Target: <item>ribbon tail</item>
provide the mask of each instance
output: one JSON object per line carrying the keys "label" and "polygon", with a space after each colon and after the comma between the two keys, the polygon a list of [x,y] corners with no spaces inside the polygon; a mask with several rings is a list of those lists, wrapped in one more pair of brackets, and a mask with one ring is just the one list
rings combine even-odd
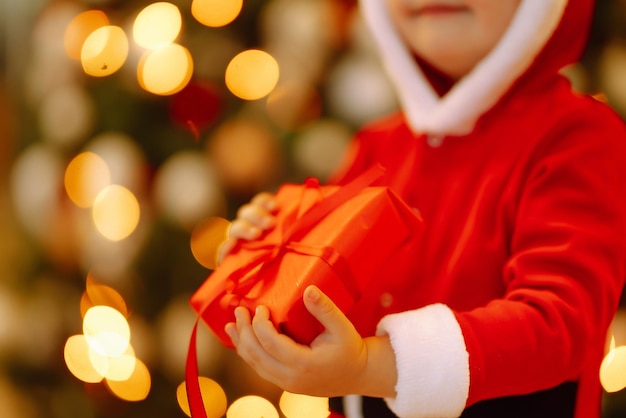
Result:
{"label": "ribbon tail", "polygon": [[197,331],[200,319],[199,317],[195,323],[192,331],[186,363],[186,371],[185,375],[186,385],[186,389],[189,406],[191,413],[191,417],[196,418],[207,418],[199,383],[199,375],[197,359]]}

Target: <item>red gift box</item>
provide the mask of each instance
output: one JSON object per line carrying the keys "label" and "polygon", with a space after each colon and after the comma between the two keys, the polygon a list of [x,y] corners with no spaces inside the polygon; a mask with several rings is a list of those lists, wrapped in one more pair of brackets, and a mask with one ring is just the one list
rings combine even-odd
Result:
{"label": "red gift box", "polygon": [[243,306],[252,311],[261,304],[269,308],[274,325],[281,331],[300,343],[309,344],[324,328],[306,309],[302,300],[304,289],[311,284],[315,284],[336,303],[345,314],[367,289],[368,282],[383,268],[391,255],[415,245],[423,223],[417,213],[409,207],[389,188],[367,186],[383,174],[379,168],[371,170],[347,186],[323,186],[309,181],[304,185],[284,184],[275,195],[278,206],[277,226],[255,241],[241,241],[191,297],[191,305],[222,343],[232,348],[231,340],[224,331],[224,325],[234,321],[234,307]]}

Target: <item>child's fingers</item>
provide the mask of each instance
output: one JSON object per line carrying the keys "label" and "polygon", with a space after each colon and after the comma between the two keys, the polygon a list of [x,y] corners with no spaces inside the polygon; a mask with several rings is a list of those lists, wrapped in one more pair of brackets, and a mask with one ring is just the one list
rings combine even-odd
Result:
{"label": "child's fingers", "polygon": [[286,367],[282,363],[265,351],[259,342],[251,322],[250,314],[247,309],[239,307],[235,309],[236,323],[236,327],[229,326],[226,331],[233,334],[231,338],[240,357],[253,368],[263,377],[271,381],[275,381],[275,378],[286,371]]}
{"label": "child's fingers", "polygon": [[309,348],[300,345],[286,335],[282,334],[278,331],[270,320],[269,310],[264,306],[258,306],[252,321],[252,326],[259,342],[265,351],[280,362],[290,367],[299,362],[303,354],[302,349],[309,351]]}
{"label": "child's fingers", "polygon": [[237,218],[231,224],[229,231],[229,239],[235,239],[253,240],[258,238],[261,234],[263,230],[246,220]]}
{"label": "child's fingers", "polygon": [[322,292],[315,285],[310,285],[305,290],[303,299],[307,310],[323,325],[327,332],[333,335],[344,335],[351,331],[353,326],[343,313],[334,303],[331,299]]}
{"label": "child's fingers", "polygon": [[252,198],[251,203],[262,207],[269,212],[274,212],[277,208],[277,206],[274,195],[266,192],[261,192]]}
{"label": "child's fingers", "polygon": [[275,221],[274,217],[269,210],[267,210],[264,206],[250,202],[252,203],[245,204],[240,207],[237,213],[237,219],[245,221],[261,229],[266,229],[272,227]]}

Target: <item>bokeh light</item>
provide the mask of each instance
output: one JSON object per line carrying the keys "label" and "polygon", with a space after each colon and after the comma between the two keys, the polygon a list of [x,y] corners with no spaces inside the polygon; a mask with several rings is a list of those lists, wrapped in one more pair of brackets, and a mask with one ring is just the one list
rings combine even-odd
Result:
{"label": "bokeh light", "polygon": [[213,270],[217,268],[217,260],[219,248],[228,238],[228,234],[231,222],[221,217],[211,217],[200,223],[193,229],[191,240],[191,250],[196,260],[203,266]]}
{"label": "bokeh light", "polygon": [[180,11],[176,5],[168,2],[156,2],[147,6],[140,11],[135,19],[133,26],[133,37],[136,43],[145,48],[152,49],[162,48],[174,42],[179,35],[182,27],[182,17]]}
{"label": "bokeh light", "polygon": [[138,402],[146,399],[150,392],[152,381],[149,370],[143,361],[137,359],[131,376],[127,380],[117,381],[107,379],[106,384],[112,394],[125,401],[132,402]]}
{"label": "bokeh light", "polygon": [[94,203],[92,210],[92,218],[97,229],[103,236],[112,241],[119,241],[126,238],[133,233],[139,223],[140,215],[140,208],[137,199],[133,193],[123,186],[117,185],[110,185],[101,191],[98,195]]}
{"label": "bokeh light", "polygon": [[622,114],[626,114],[626,80],[624,76],[624,69],[626,65],[626,43],[622,41],[608,43],[604,48],[600,56],[598,68],[600,72],[601,88],[608,98],[613,107]]}
{"label": "bokeh light", "polygon": [[280,411],[288,418],[327,418],[329,413],[329,407],[328,398],[320,397],[314,397],[300,394],[296,394],[288,392],[284,392],[281,396],[279,402]]}
{"label": "bokeh light", "polygon": [[95,124],[96,112],[92,97],[85,88],[77,83],[68,82],[51,90],[42,100],[38,115],[38,120],[45,140],[60,146],[69,148],[78,144],[89,134]]}
{"label": "bokeh light", "polygon": [[127,36],[121,27],[109,25],[98,28],[90,34],[84,43],[81,52],[81,60],[83,68],[86,74],[96,77],[103,77],[108,76],[118,71],[126,61],[128,56],[129,48]]}
{"label": "bokeh light", "polygon": [[617,392],[626,388],[626,346],[615,347],[615,339],[613,338],[611,343],[611,347],[609,351],[606,355],[601,364],[600,371],[600,379],[602,386],[606,392],[611,393]]}
{"label": "bokeh light", "polygon": [[141,194],[145,192],[148,174],[148,165],[143,151],[139,145],[136,139],[125,133],[118,131],[106,131],[100,133],[91,140],[85,147],[85,151],[89,151],[94,153],[101,157],[106,163],[111,173],[111,184],[116,184],[124,186],[136,194]]}
{"label": "bokeh light", "polygon": [[154,195],[156,206],[165,217],[190,230],[202,219],[208,215],[220,215],[226,212],[226,200],[213,167],[204,154],[194,151],[180,151],[170,157],[167,161],[163,163],[155,178]]}
{"label": "bokeh light", "polygon": [[137,71],[137,75],[140,86],[145,90],[154,94],[161,95],[170,95],[180,92],[189,82],[193,74],[193,60],[189,51],[184,47],[178,44],[171,44],[158,49],[146,51],[140,60]]}
{"label": "bokeh light", "polygon": [[137,361],[133,347],[129,344],[125,352],[119,356],[108,358],[108,367],[104,376],[108,381],[122,382],[130,379],[134,373]]}
{"label": "bokeh light", "polygon": [[279,418],[278,412],[269,400],[258,396],[244,396],[234,401],[227,410],[226,418]]}
{"label": "bokeh light", "polygon": [[279,66],[276,60],[268,53],[264,51],[256,49],[251,49],[242,52],[235,56],[227,66],[225,77],[225,81],[228,88],[235,96],[245,100],[256,100],[264,97],[270,93],[275,87],[279,79]]}
{"label": "bokeh light", "polygon": [[119,311],[107,306],[94,306],[87,311],[83,319],[83,332],[92,350],[106,357],[118,357],[125,353],[130,343],[130,328],[126,319]]}
{"label": "bokeh light", "polygon": [[[218,383],[211,379],[205,377],[199,376],[198,381],[207,418],[219,418],[223,417],[227,409],[227,397],[225,391]],[[176,391],[176,396],[180,407],[187,416],[191,417],[191,413],[188,399],[186,391],[186,382],[182,382],[178,387]]]}
{"label": "bokeh light", "polygon": [[74,335],[67,339],[64,349],[64,356],[66,365],[71,373],[80,380],[89,383],[97,383],[103,380],[105,371],[108,367],[108,358],[92,350],[89,343],[84,335]]}
{"label": "bokeh light", "polygon": [[123,316],[128,317],[128,312],[125,300],[118,291],[109,286],[98,283],[93,277],[92,273],[89,273],[86,280],[86,288],[81,297],[80,306],[81,316],[84,317],[87,311],[94,306],[108,306],[120,312]]}
{"label": "bokeh light", "polygon": [[181,91],[172,96],[169,103],[169,113],[172,120],[178,125],[190,131],[198,142],[200,133],[220,116],[223,103],[217,86],[211,83],[205,81],[191,80]]}
{"label": "bokeh light", "polygon": [[216,170],[219,179],[224,188],[234,193],[243,194],[267,189],[268,185],[276,179],[283,170],[283,157],[279,143],[274,133],[267,126],[259,121],[243,118],[233,118],[220,126],[207,141],[207,152]]}
{"label": "bokeh light", "polygon": [[109,168],[104,160],[96,154],[91,152],[82,152],[73,158],[67,167],[64,178],[65,190],[72,201],[78,206],[82,208],[87,208],[92,207],[97,196],[105,187],[109,186],[111,177]]}
{"label": "bokeh light", "polygon": [[109,25],[109,20],[106,14],[100,10],[87,10],[74,17],[65,30],[64,39],[64,44],[67,55],[71,58],[76,60],[80,60],[82,47],[88,36],[98,28]]}
{"label": "bokeh light", "polygon": [[378,60],[370,56],[355,55],[345,56],[333,69],[328,76],[327,87],[325,94],[328,100],[328,106],[332,114],[356,126],[360,126],[380,116],[390,113],[398,108],[398,101],[389,79]]}
{"label": "bokeh light", "polygon": [[243,0],[192,0],[191,10],[192,14],[195,19],[202,24],[211,27],[219,27],[224,26],[232,22],[240,14],[243,4]]}
{"label": "bokeh light", "polygon": [[293,156],[299,168],[304,172],[323,180],[327,179],[340,165],[344,158],[349,142],[353,135],[353,130],[346,125],[334,119],[320,119],[301,132],[294,139],[293,150]]}
{"label": "bokeh light", "polygon": [[313,85],[302,81],[291,81],[278,84],[274,90],[270,93],[267,99],[266,106],[268,115],[275,124],[279,127],[286,130],[296,130],[301,129],[320,117],[322,110],[322,102],[321,97]]}
{"label": "bokeh light", "polygon": [[[11,197],[16,208],[18,219],[30,234],[38,239],[45,239],[55,220],[58,203],[58,189],[63,186],[63,179],[65,167],[58,149],[40,143],[29,146],[18,155],[12,167],[11,180]],[[41,210],[45,207],[49,210]]]}

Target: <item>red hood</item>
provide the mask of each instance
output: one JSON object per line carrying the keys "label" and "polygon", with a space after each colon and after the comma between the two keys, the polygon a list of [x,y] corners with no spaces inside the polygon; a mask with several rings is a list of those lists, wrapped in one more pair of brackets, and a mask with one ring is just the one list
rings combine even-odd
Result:
{"label": "red hood", "polygon": [[455,83],[411,55],[392,25],[383,0],[360,0],[361,9],[379,47],[383,61],[394,84],[409,123],[415,132],[441,136],[452,135],[464,135],[470,132],[481,115],[490,110],[513,86],[540,83],[555,76],[562,68],[578,61],[584,51],[593,14],[595,0],[523,0],[508,31],[515,34],[506,33],[493,51],[467,76]]}

